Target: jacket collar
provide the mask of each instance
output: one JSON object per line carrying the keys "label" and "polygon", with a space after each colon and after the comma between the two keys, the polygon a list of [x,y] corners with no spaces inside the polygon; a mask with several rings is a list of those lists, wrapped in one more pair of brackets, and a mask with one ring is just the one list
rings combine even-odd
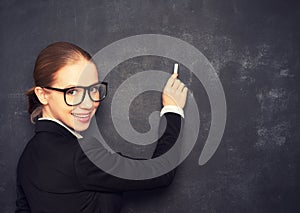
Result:
{"label": "jacket collar", "polygon": [[52,120],[44,119],[42,120],[37,120],[35,126],[35,132],[51,132],[60,133],[58,134],[68,137],[78,138],[75,135],[62,125]]}

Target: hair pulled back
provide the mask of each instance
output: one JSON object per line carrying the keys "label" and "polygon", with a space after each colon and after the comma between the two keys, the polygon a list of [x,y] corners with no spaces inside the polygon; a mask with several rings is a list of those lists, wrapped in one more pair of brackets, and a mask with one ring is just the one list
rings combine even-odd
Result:
{"label": "hair pulled back", "polygon": [[34,123],[36,119],[42,116],[42,110],[43,106],[36,95],[34,90],[36,86],[44,87],[49,86],[54,83],[54,77],[56,72],[67,65],[75,64],[77,62],[81,59],[85,59],[91,62],[91,55],[87,52],[79,47],[71,43],[67,42],[58,42],[51,44],[41,51],[36,60],[33,75],[35,86],[30,89],[26,92],[28,99],[28,111],[30,115],[31,122]]}

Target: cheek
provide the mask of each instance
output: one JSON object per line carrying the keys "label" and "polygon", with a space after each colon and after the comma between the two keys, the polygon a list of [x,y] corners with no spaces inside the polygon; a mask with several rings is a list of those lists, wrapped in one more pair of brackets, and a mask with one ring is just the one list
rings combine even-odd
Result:
{"label": "cheek", "polygon": [[69,106],[65,103],[64,98],[63,96],[58,96],[61,94],[58,94],[55,98],[55,103],[54,107],[56,107],[56,111],[58,111],[58,113],[62,114],[71,113],[74,109],[74,107],[70,106]]}
{"label": "cheek", "polygon": [[60,108],[60,112],[59,112],[62,116],[66,116],[70,115],[71,117],[71,114],[74,109],[74,107],[68,106],[64,103],[61,103],[60,107],[58,108]]}
{"label": "cheek", "polygon": [[94,102],[94,108],[98,108],[100,104],[100,102]]}
{"label": "cheek", "polygon": [[62,97],[58,95],[53,95],[49,101],[49,105],[51,105],[51,108],[58,112],[65,112],[67,110],[67,106],[64,101],[63,97]]}

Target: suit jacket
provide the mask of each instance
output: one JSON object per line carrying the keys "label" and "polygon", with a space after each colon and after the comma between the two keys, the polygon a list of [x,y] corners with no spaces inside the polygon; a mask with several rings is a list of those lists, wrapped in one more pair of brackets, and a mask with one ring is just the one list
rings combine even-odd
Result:
{"label": "suit jacket", "polygon": [[[72,133],[62,126],[55,122],[48,120],[38,120],[36,124],[35,134],[26,146],[19,160],[17,168],[17,189],[16,212],[70,213],[85,212],[83,213],[112,212],[120,212],[121,208],[121,204],[122,192],[126,191],[151,189],[169,185],[172,181],[175,173],[175,169],[164,175],[155,178],[144,180],[129,180],[116,177],[109,174],[100,169],[92,163],[83,151],[77,139]],[[153,157],[156,157],[168,151],[174,144],[178,138],[181,126],[181,116],[175,113],[166,113],[167,125],[164,133],[158,141]],[[105,149],[101,144],[92,138],[87,141],[88,143],[95,144],[104,161],[108,155],[115,160],[111,167],[117,169],[125,166],[122,161],[117,159],[121,156],[116,153],[112,154]]]}

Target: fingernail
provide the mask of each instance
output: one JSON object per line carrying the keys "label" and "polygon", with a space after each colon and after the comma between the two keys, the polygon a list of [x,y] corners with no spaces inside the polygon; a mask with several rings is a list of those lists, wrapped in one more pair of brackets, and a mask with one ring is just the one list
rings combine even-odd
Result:
{"label": "fingernail", "polygon": [[178,76],[179,75],[175,73],[173,74],[172,75],[173,78],[177,78]]}

